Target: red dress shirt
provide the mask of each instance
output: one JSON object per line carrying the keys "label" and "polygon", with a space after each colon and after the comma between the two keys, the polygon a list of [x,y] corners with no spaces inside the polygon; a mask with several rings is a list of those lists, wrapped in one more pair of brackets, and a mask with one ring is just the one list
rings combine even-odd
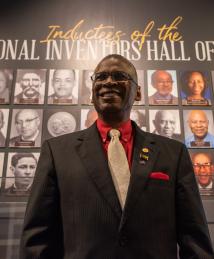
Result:
{"label": "red dress shirt", "polygon": [[[131,122],[131,120],[125,121],[127,122],[122,123],[118,129],[119,130],[121,134],[120,141],[122,144],[125,150],[129,165],[130,169],[131,167],[132,159],[133,141],[133,132]],[[100,119],[98,117],[97,122],[97,127],[100,134],[103,145],[103,147],[107,155],[107,153],[108,145],[110,141],[110,138],[108,134],[112,127],[111,127]]]}

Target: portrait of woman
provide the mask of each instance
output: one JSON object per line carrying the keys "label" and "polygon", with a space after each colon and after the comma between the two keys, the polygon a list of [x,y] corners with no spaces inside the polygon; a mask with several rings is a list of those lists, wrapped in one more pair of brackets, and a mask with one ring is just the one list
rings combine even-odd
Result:
{"label": "portrait of woman", "polygon": [[208,89],[206,76],[203,72],[199,71],[188,71],[183,74],[181,79],[182,87],[182,104],[185,105],[211,105],[210,94],[210,89]]}

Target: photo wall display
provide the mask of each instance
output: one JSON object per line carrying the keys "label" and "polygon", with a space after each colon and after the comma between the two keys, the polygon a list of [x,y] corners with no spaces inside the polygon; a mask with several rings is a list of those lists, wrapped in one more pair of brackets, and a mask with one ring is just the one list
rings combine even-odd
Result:
{"label": "photo wall display", "polygon": [[[0,200],[5,201],[13,199],[22,201],[28,197],[36,168],[42,143],[47,139],[85,129],[91,126],[98,117],[92,102],[92,80],[93,70],[80,70],[75,68],[45,69],[19,69],[14,70],[10,69],[0,69],[0,196]],[[178,71],[170,68],[166,70],[137,70],[138,82],[140,86],[142,97],[141,101],[135,102],[130,117],[142,130],[167,137],[184,143],[189,150],[200,192],[203,198],[214,198],[213,184],[214,172],[214,71]]]}

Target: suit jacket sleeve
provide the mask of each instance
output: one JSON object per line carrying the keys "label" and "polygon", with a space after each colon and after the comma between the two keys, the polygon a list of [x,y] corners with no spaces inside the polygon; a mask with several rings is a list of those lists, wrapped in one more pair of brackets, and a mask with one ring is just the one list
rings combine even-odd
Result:
{"label": "suit jacket sleeve", "polygon": [[180,249],[180,258],[183,259],[197,258],[200,259],[214,259],[214,254],[213,252],[210,238],[206,220],[198,188],[189,154],[185,146],[184,145],[180,155],[180,158],[177,175],[176,199],[177,219],[177,230],[178,242]]}
{"label": "suit jacket sleeve", "polygon": [[63,258],[63,240],[61,218],[59,204],[59,193],[57,183],[57,179],[54,166],[54,162],[49,144],[46,140],[42,146],[41,153],[36,172],[26,211],[20,249],[20,259],[54,259]]}

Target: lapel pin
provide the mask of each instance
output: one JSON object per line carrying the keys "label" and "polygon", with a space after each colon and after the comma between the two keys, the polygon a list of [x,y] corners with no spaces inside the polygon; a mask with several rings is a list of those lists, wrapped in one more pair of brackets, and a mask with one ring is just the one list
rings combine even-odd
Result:
{"label": "lapel pin", "polygon": [[140,152],[140,163],[142,164],[146,164],[146,163],[149,159],[149,149],[147,148],[142,148],[142,150]]}

